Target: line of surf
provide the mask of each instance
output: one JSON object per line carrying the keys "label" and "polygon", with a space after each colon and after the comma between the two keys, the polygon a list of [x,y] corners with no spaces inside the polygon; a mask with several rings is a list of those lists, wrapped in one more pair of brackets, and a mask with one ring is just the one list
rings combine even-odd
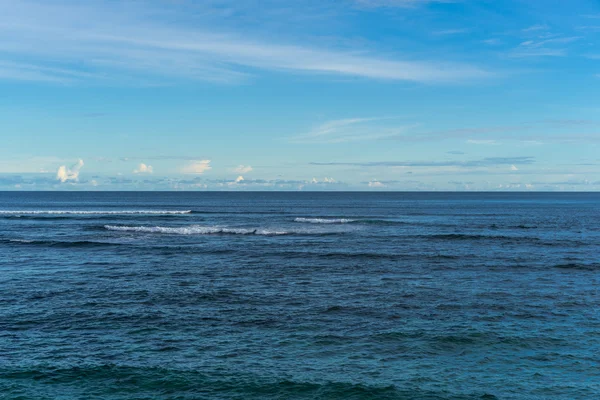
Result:
{"label": "line of surf", "polygon": [[268,236],[275,235],[285,235],[290,234],[290,232],[281,230],[259,229],[241,228],[233,228],[210,226],[197,226],[175,227],[149,226],[129,226],[105,225],[104,228],[111,231],[127,232],[148,233],[183,235],[204,235],[227,234],[252,235],[264,235]]}
{"label": "line of surf", "polygon": [[321,224],[338,224],[351,223],[357,221],[353,219],[339,218],[307,218],[299,217],[294,219],[294,222],[304,223]]}
{"label": "line of surf", "polygon": [[0,210],[0,215],[180,215],[192,213],[192,210]]}

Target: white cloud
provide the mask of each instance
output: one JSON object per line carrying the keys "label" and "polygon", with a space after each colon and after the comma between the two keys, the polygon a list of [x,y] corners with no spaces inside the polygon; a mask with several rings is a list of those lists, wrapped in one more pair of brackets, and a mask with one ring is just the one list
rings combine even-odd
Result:
{"label": "white cloud", "polygon": [[244,181],[244,180],[243,176],[239,175],[241,176],[238,176],[235,180],[236,183],[240,183],[240,182]]}
{"label": "white cloud", "polygon": [[482,145],[499,145],[500,143],[495,140],[480,140],[470,139],[465,142],[469,144]]}
{"label": "white cloud", "polygon": [[251,172],[254,169],[250,166],[240,165],[232,170],[232,171],[240,174],[243,174]]}
{"label": "white cloud", "polygon": [[526,33],[543,31],[546,30],[548,30],[550,28],[546,25],[538,24],[529,27],[522,30],[522,32]]}
{"label": "white cloud", "polygon": [[462,28],[458,28],[454,29],[449,29],[437,31],[433,31],[433,35],[443,36],[450,35],[455,35],[459,34],[468,33],[470,29]]}
{"label": "white cloud", "polygon": [[202,174],[212,169],[210,165],[211,160],[200,160],[196,161],[192,161],[181,169],[181,172],[187,174]]}
{"label": "white cloud", "polygon": [[[218,82],[236,82],[247,78],[250,68],[266,70],[351,76],[374,79],[422,82],[455,82],[484,78],[490,75],[487,71],[471,65],[437,60],[416,61],[410,54],[403,55],[404,60],[391,56],[384,57],[365,48],[350,48],[344,49],[306,44],[275,42],[272,35],[269,39],[251,39],[247,33],[217,32],[201,20],[194,24],[170,25],[153,16],[162,14],[148,5],[143,7],[129,1],[125,7],[118,2],[39,2],[24,0],[17,2],[0,0],[0,19],[4,40],[2,50],[28,58],[28,64],[0,65],[0,78],[9,79],[67,82],[89,80],[104,82],[114,79],[130,79],[131,73],[144,74],[146,82],[160,77],[174,79],[203,80]],[[416,5],[424,0],[386,1],[391,5]],[[82,24],[81,20],[94,20],[89,24]]]}
{"label": "white cloud", "polygon": [[369,187],[376,188],[381,188],[386,187],[386,185],[379,181],[373,180],[375,181],[370,181],[368,184]]}
{"label": "white cloud", "polygon": [[141,162],[137,168],[133,170],[133,173],[138,174],[149,173],[149,174],[153,173],[153,168],[151,165],[147,165]]}
{"label": "white cloud", "polygon": [[77,181],[79,176],[80,169],[83,167],[84,163],[82,159],[79,159],[77,163],[69,168],[64,165],[60,166],[57,171],[56,179],[61,181],[63,183],[69,181]]}
{"label": "white cloud", "polygon": [[490,39],[482,40],[481,42],[487,45],[492,46],[497,46],[502,44],[502,41],[496,38],[492,38]]}
{"label": "white cloud", "polygon": [[315,127],[308,133],[293,137],[290,140],[295,143],[338,143],[355,141],[374,140],[398,136],[405,132],[409,128],[413,127],[416,125],[404,126],[398,126],[390,125],[388,121],[395,118],[347,118],[327,121]]}
{"label": "white cloud", "polygon": [[338,182],[334,179],[329,177],[325,177],[321,180],[317,179],[318,178],[313,177],[309,183],[314,184],[331,184],[336,183]]}
{"label": "white cloud", "polygon": [[396,7],[409,8],[427,4],[432,3],[453,3],[460,0],[354,0],[358,5],[366,7]]}
{"label": "white cloud", "polygon": [[521,43],[514,51],[509,54],[512,57],[537,57],[542,56],[559,57],[567,55],[567,49],[560,47],[554,47],[558,45],[564,46],[582,38],[580,37],[555,37],[550,39],[538,40],[528,40]]}

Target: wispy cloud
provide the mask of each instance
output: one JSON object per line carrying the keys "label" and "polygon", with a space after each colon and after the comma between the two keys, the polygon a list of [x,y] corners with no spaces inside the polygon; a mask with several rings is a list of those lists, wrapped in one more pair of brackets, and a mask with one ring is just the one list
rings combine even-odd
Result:
{"label": "wispy cloud", "polygon": [[579,36],[573,36],[569,37],[556,37],[548,39],[543,39],[527,40],[523,42],[508,55],[515,58],[524,57],[544,57],[542,56],[556,57],[567,56],[567,49],[560,46],[563,46],[581,39]]}
{"label": "wispy cloud", "polygon": [[485,39],[480,42],[490,46],[497,46],[502,44],[503,42],[499,39],[495,38],[491,38],[489,39]]}
{"label": "wispy cloud", "polygon": [[211,160],[197,160],[199,161],[194,161],[181,168],[181,172],[185,174],[202,174],[212,169],[210,165]]}
{"label": "wispy cloud", "polygon": [[470,30],[466,28],[458,28],[454,29],[450,29],[435,31],[433,33],[434,35],[443,36],[454,35],[468,33]]}
{"label": "wispy cloud", "polygon": [[480,139],[481,140],[474,139],[470,139],[466,141],[467,144],[482,145],[498,145],[501,143],[496,140],[489,140],[491,139],[486,140]]}
{"label": "wispy cloud", "polygon": [[380,7],[391,7],[412,8],[429,4],[436,3],[455,3],[461,0],[355,0],[356,4],[363,7],[375,8]]}
{"label": "wispy cloud", "polygon": [[254,169],[251,166],[247,165],[240,165],[232,170],[235,172],[241,174],[245,174],[250,172]]}
{"label": "wispy cloud", "polygon": [[102,75],[88,73],[67,68],[52,67],[27,63],[6,61],[0,60],[0,79],[4,80],[27,81],[36,81],[52,83],[66,84],[75,82],[77,80],[98,79],[102,79]]}
{"label": "wispy cloud", "polygon": [[[500,144],[499,140],[508,141],[564,141],[570,137],[572,141],[577,140],[596,140],[599,138],[593,134],[582,134],[558,135],[555,131],[560,130],[570,129],[574,127],[598,125],[599,121],[589,120],[561,119],[550,119],[525,122],[519,124],[502,126],[503,125],[457,128],[424,132],[416,132],[412,130],[396,135],[389,137],[389,139],[410,142],[420,142],[463,139],[469,144],[477,144],[486,145]],[[534,132],[544,131],[544,134],[526,134],[527,131]],[[493,138],[489,138],[490,134],[493,134]]]}
{"label": "wispy cloud", "polygon": [[509,54],[509,56],[514,58],[535,57],[563,57],[567,55],[566,49],[558,49],[536,48],[521,48],[516,50]]}
{"label": "wispy cloud", "polygon": [[327,121],[317,126],[307,133],[293,137],[289,140],[296,143],[336,143],[380,139],[397,136],[406,131],[411,126],[398,126],[390,125],[389,121],[395,118],[349,118]]}
{"label": "wispy cloud", "polygon": [[[17,4],[8,0],[0,0],[0,24],[4,38],[0,50],[10,61],[0,61],[0,78],[57,82],[112,80],[131,80],[131,76],[160,77],[172,79],[201,80],[220,82],[238,82],[260,70],[331,75],[341,75],[372,79],[425,82],[445,82],[468,81],[489,77],[490,73],[476,66],[442,61],[423,61],[403,60],[398,57],[385,57],[363,49],[339,49],[261,39],[219,30],[207,25],[168,25],[154,16],[151,7],[136,7],[136,3],[119,4],[111,2],[95,3],[66,1],[59,3],[44,3],[31,0],[23,0]],[[15,64],[17,59],[28,59],[27,63]],[[90,24],[81,24],[84,19]]]}
{"label": "wispy cloud", "polygon": [[194,156],[162,155],[156,155],[154,156],[148,156],[140,157],[136,156],[120,157],[119,159],[126,162],[129,161],[154,160],[179,160],[194,161],[198,159],[198,156]]}
{"label": "wispy cloud", "polygon": [[522,30],[522,32],[527,33],[533,33],[531,32],[537,33],[541,31],[544,31],[549,29],[549,26],[544,24],[537,24],[532,26],[531,26]]}
{"label": "wispy cloud", "polygon": [[477,160],[463,161],[456,161],[452,160],[442,161],[385,161],[363,162],[312,162],[311,165],[328,166],[345,166],[368,167],[460,167],[465,168],[498,166],[505,165],[527,165],[535,163],[535,158],[530,156],[521,156],[517,157],[489,157]]}

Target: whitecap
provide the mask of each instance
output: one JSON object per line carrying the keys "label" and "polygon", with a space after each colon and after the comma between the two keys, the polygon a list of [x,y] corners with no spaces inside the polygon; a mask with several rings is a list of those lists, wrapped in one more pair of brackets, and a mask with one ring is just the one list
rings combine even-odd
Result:
{"label": "whitecap", "polygon": [[304,223],[323,224],[341,224],[355,222],[355,220],[351,219],[339,218],[341,219],[319,218],[304,218],[300,217],[293,220],[296,222]]}
{"label": "whitecap", "polygon": [[233,228],[210,226],[197,226],[197,225],[182,227],[143,226],[127,226],[105,225],[104,228],[113,231],[127,232],[150,233],[185,235],[205,235],[216,234],[263,235],[285,235],[289,233],[286,231],[262,229],[238,228]]}
{"label": "whitecap", "polygon": [[190,210],[105,210],[30,210],[0,210],[0,215],[170,215],[189,214],[193,212]]}

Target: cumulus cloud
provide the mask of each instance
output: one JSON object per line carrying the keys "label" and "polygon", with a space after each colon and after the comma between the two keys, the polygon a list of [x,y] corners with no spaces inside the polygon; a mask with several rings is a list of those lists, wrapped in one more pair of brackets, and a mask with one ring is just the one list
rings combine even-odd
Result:
{"label": "cumulus cloud", "polygon": [[240,183],[240,182],[244,181],[244,177],[240,175],[241,176],[238,176],[235,180],[236,183]]}
{"label": "cumulus cloud", "polygon": [[79,159],[77,163],[69,168],[64,165],[60,166],[57,171],[56,179],[63,183],[69,181],[78,181],[80,169],[83,167],[84,163],[83,159]]}
{"label": "cumulus cloud", "polygon": [[132,171],[136,174],[149,173],[153,173],[153,167],[144,163],[140,163],[138,167]]}
{"label": "cumulus cloud", "polygon": [[368,186],[374,188],[382,188],[386,186],[385,184],[379,181],[370,181],[369,183],[368,181]]}
{"label": "cumulus cloud", "polygon": [[232,170],[235,172],[241,174],[243,174],[251,172],[254,169],[250,166],[240,165],[234,169]]}
{"label": "cumulus cloud", "polygon": [[202,174],[212,169],[210,165],[211,160],[197,160],[191,162],[187,165],[182,168],[181,172],[185,174]]}
{"label": "cumulus cloud", "polygon": [[321,180],[320,180],[316,178],[314,176],[310,182],[312,184],[330,184],[337,183],[335,179],[329,177],[325,177]]}

